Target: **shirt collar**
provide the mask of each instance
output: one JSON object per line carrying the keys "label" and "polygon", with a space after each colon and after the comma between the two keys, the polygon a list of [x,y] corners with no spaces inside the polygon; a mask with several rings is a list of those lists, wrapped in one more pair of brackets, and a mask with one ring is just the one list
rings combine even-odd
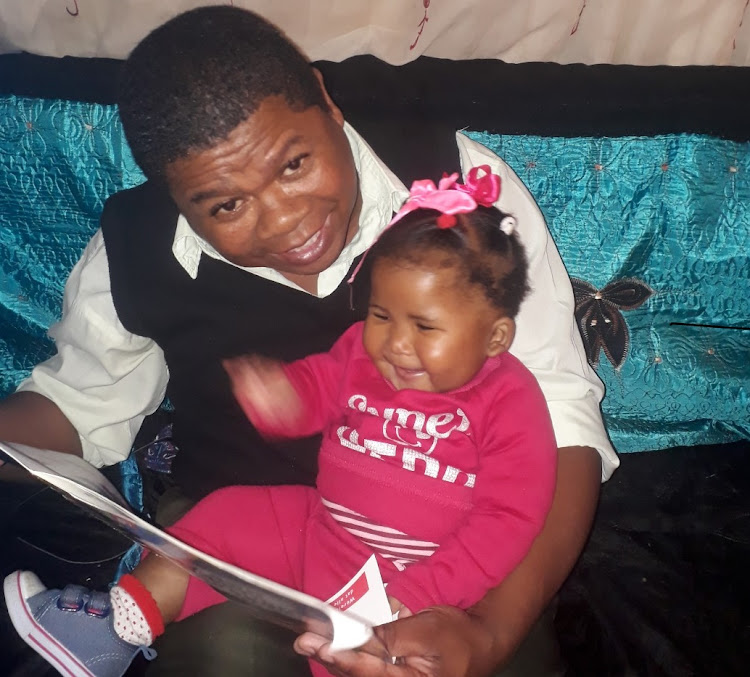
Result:
{"label": "shirt collar", "polygon": [[[393,212],[399,208],[409,193],[403,184],[375,154],[366,142],[349,124],[345,122],[344,130],[351,148],[359,180],[362,202],[358,231],[333,264],[319,275],[317,297],[326,297],[338,287],[348,272],[355,258],[369,248],[391,219]],[[195,233],[184,216],[179,214],[172,249],[173,255],[192,279],[197,279],[201,257],[205,255],[234,266],[262,278],[302,291],[300,287],[273,269],[264,267],[242,267],[227,261],[208,243]]]}

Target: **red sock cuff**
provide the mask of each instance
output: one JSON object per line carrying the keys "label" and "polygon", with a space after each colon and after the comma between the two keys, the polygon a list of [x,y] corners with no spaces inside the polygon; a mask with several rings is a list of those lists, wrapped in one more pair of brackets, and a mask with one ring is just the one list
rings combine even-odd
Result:
{"label": "red sock cuff", "polygon": [[130,574],[124,574],[116,584],[131,596],[140,609],[148,624],[154,639],[164,633],[164,624],[162,616],[157,604],[150,592],[139,580]]}

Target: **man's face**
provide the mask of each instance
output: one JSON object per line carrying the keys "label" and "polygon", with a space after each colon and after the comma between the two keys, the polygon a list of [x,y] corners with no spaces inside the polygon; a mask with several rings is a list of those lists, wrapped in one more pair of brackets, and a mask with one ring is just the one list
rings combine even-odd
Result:
{"label": "man's face", "polygon": [[233,130],[227,138],[206,150],[193,152],[167,166],[166,175],[171,195],[193,229],[229,261],[245,267],[268,267],[292,276],[316,275],[330,266],[356,231],[360,205],[357,176],[351,151],[343,129],[343,117],[334,105],[328,112],[314,106],[300,112],[293,111],[282,97],[272,96],[263,101],[255,113]]}

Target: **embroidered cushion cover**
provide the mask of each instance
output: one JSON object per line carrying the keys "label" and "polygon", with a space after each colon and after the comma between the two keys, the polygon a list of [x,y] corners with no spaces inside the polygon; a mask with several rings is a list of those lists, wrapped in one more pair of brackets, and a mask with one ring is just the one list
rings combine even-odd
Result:
{"label": "embroidered cushion cover", "polygon": [[527,185],[542,210],[575,286],[577,314],[591,362],[608,389],[602,406],[610,436],[620,452],[727,441],[750,433],[750,145],[699,135],[605,138],[556,138],[470,134],[507,161]]}
{"label": "embroidered cushion cover", "polygon": [[[734,328],[750,326],[750,238],[746,205],[750,203],[750,145],[701,136],[681,135],[592,139],[489,135],[476,131],[469,134],[497,152],[522,178],[540,205],[576,287],[578,311],[589,354],[608,389],[603,408],[610,435],[620,453],[750,437],[750,331]],[[65,278],[96,228],[103,201],[115,191],[140,183],[144,178],[130,156],[114,106],[9,96],[0,98],[0,267],[0,395],[8,394],[33,366],[55,350],[45,331],[58,317]]]}

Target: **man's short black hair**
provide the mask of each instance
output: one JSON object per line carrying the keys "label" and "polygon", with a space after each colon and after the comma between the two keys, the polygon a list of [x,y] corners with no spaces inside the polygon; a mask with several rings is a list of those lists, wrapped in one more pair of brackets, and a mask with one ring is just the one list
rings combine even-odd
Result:
{"label": "man's short black hair", "polygon": [[226,138],[228,134],[255,112],[264,99],[273,95],[282,95],[292,110],[303,110],[312,106],[328,109],[322,89],[307,59],[281,31],[260,16],[243,9],[227,6],[209,6],[195,9],[179,15],[154,30],[137,45],[124,64],[119,85],[118,105],[125,133],[135,159],[149,179],[163,179],[166,166],[191,151],[205,149]]}

